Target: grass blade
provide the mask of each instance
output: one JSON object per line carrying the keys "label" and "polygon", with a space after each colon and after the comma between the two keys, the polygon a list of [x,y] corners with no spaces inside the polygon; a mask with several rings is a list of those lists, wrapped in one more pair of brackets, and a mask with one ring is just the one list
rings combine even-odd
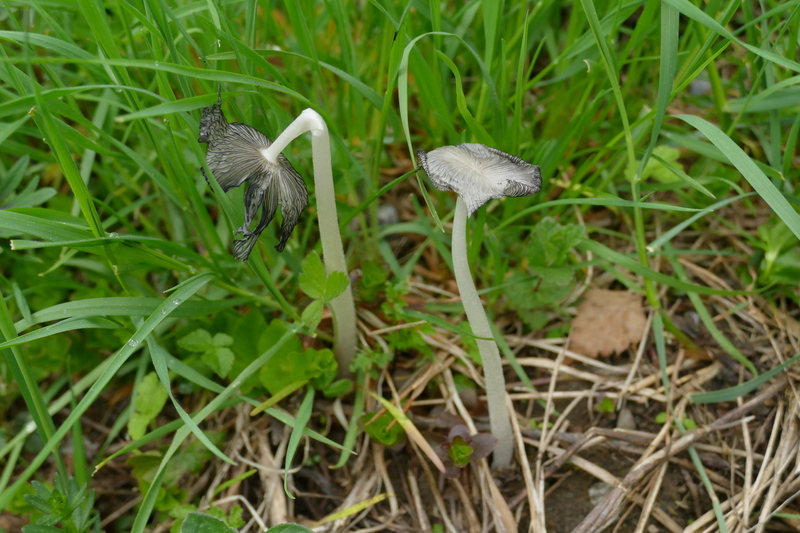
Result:
{"label": "grass blade", "polygon": [[743,150],[718,128],[703,118],[693,115],[677,115],[676,117],[686,122],[694,127],[713,143],[736,168],[754,189],[796,236],[800,239],[800,216],[783,195],[764,173]]}

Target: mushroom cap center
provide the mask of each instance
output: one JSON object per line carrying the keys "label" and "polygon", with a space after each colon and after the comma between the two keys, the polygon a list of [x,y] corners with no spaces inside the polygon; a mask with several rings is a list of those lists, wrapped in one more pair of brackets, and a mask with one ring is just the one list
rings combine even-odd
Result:
{"label": "mushroom cap center", "polygon": [[491,199],[506,196],[514,197],[532,195],[541,189],[541,176],[539,167],[507,153],[476,143],[465,143],[457,146],[444,146],[427,153],[422,150],[418,151],[421,166],[425,169],[433,185],[440,190],[454,190],[465,201],[469,216],[478,208]]}

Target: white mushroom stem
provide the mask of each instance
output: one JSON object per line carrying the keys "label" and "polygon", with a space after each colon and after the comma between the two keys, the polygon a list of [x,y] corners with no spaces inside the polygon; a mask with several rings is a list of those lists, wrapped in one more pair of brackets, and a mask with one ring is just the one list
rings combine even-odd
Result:
{"label": "white mushroom stem", "polygon": [[[506,402],[505,382],[498,348],[495,340],[476,339],[482,360],[490,421],[492,434],[499,440],[493,454],[493,467],[506,467],[510,465],[513,452],[513,437],[510,418]],[[480,338],[494,338],[484,309],[476,289],[468,263],[466,231],[467,223],[467,206],[459,194],[457,201],[453,223],[452,244],[452,257],[455,277],[463,305],[473,334]]]}
{"label": "white mushroom stem", "polygon": [[[338,271],[348,274],[336,209],[329,134],[325,122],[317,112],[310,108],[303,111],[274,141],[269,148],[262,150],[262,154],[270,163],[276,163],[278,155],[295,139],[306,132],[312,132],[312,154],[318,219],[324,262],[327,274]],[[334,349],[341,372],[347,372],[356,350],[356,331],[355,308],[351,289],[349,284],[345,291],[329,303],[333,314],[334,326]]]}

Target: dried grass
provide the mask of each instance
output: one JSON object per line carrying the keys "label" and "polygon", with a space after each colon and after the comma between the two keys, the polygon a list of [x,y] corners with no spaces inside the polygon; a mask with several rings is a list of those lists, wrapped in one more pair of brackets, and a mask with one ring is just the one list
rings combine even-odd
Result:
{"label": "dried grass", "polygon": [[[283,464],[290,430],[267,416],[251,418],[243,408],[234,410],[218,424],[236,427],[225,453],[237,460],[236,466],[215,462],[191,490],[203,494],[203,506],[242,506],[249,521],[241,531],[254,532],[279,523],[296,520],[320,532],[431,531],[437,526],[448,532],[512,532],[683,531],[699,533],[719,530],[711,503],[718,502],[729,532],[788,531],[797,524],[773,516],[778,512],[797,512],[800,487],[800,403],[797,389],[798,375],[790,371],[735,403],[700,405],[690,403],[691,394],[735,385],[752,377],[693,323],[691,304],[680,299],[671,301],[667,312],[695,344],[687,346],[667,337],[669,390],[665,390],[651,340],[646,334],[627,353],[609,360],[592,359],[569,349],[569,339],[517,334],[522,328],[513,317],[500,317],[506,342],[538,390],[526,389],[507,366],[508,406],[512,413],[516,462],[508,471],[491,471],[485,459],[469,465],[458,479],[445,479],[411,440],[401,450],[389,450],[360,436],[356,453],[342,469],[330,470],[338,454],[307,438],[302,457],[288,474],[288,486],[297,499],[290,499],[283,491]],[[367,384],[369,389],[400,404],[424,436],[444,435],[457,420],[474,433],[489,430],[481,393],[468,401],[458,393],[456,376],[460,374],[483,386],[480,372],[455,333],[440,328],[424,339],[434,351],[433,359],[395,361],[395,366]],[[720,330],[761,370],[776,366],[800,349],[800,329],[795,310],[777,309],[761,296],[711,296],[703,299]],[[679,260],[693,282],[730,290],[729,264],[705,256]],[[360,342],[375,349],[390,350],[385,336],[402,328],[417,328],[420,323],[386,324],[378,314],[362,308],[358,314]],[[352,408],[344,402],[319,400],[312,420],[325,417],[332,438],[338,439]],[[417,277],[410,282],[413,296],[423,302],[458,301],[451,292]],[[609,397],[618,409],[630,410],[639,429],[616,429],[613,415],[598,415],[594,406]],[[588,500],[588,493],[564,489],[580,478],[606,491],[603,497],[582,512],[578,504]],[[691,445],[696,450],[711,485],[706,488],[686,452]],[[681,435],[670,417],[692,419],[698,427]],[[219,485],[252,469],[259,473],[217,492]],[[671,413],[666,423],[657,425],[653,418],[660,412]],[[698,235],[698,246],[714,247],[709,237]],[[594,285],[612,281],[607,278],[593,278]],[[368,410],[380,407],[368,399]]]}

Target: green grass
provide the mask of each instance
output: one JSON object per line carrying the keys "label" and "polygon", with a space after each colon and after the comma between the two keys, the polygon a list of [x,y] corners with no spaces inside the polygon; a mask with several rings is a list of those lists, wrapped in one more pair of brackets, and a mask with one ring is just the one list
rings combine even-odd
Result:
{"label": "green grass", "polygon": [[[252,125],[273,139],[307,106],[319,111],[330,127],[340,224],[351,271],[376,264],[389,273],[388,285],[402,285],[427,248],[450,273],[449,235],[438,230],[451,219],[455,197],[432,189],[421,176],[411,180],[416,150],[463,142],[483,142],[541,166],[544,186],[537,196],[494,202],[472,217],[471,270],[495,315],[520,312],[506,295],[537,276],[526,267],[530,234],[543,217],[585,226],[586,237],[568,263],[578,280],[590,265],[643,294],[658,313],[652,334],[661,357],[666,335],[677,332],[667,311],[677,299],[688,298],[710,333],[730,356],[756,375],[758,367],[725,338],[706,307],[709,295],[761,294],[776,306],[796,311],[800,296],[790,279],[800,271],[792,262],[800,233],[797,138],[800,131],[800,65],[797,61],[800,1],[737,2],[733,0],[641,2],[444,2],[366,2],[358,13],[347,1],[228,2],[50,1],[4,1],[0,7],[0,315],[2,414],[0,429],[0,509],[13,508],[43,462],[52,457],[61,476],[87,482],[95,464],[67,460],[64,449],[84,450],[79,421],[110,388],[139,382],[152,367],[164,385],[180,383],[207,394],[204,408],[189,414],[172,398],[182,424],[161,435],[168,448],[154,474],[161,481],[171,456],[191,433],[222,460],[224,455],[199,427],[206,417],[234,402],[261,403],[231,387],[259,371],[248,366],[221,380],[185,364],[176,340],[197,328],[227,333],[250,308],[300,330],[299,318],[308,300],[299,289],[300,264],[312,250],[320,250],[312,189],[310,207],[281,255],[275,252],[275,224],[266,230],[247,265],[230,257],[234,229],[242,223],[242,190],[223,195],[200,175],[206,148],[196,141],[201,109],[215,102],[220,84],[227,119]],[[692,249],[691,231],[721,232],[725,228],[757,253],[731,263],[733,290],[714,288],[686,273],[677,259],[742,252],[732,246]],[[312,188],[310,136],[292,143],[287,155]],[[157,502],[153,488],[133,512],[133,531],[143,531]],[[96,463],[106,458],[109,445],[124,438],[129,407],[100,445]],[[401,207],[402,221],[378,227],[378,207],[389,202]],[[412,245],[396,257],[386,238],[410,235]],[[731,207],[766,231],[744,230],[731,218]],[[553,325],[565,316],[558,300],[541,309]],[[460,319],[460,310],[425,311],[452,324]],[[23,411],[35,424],[17,432],[10,422]],[[680,150],[677,160],[662,159],[664,146]],[[318,342],[326,343],[331,333],[322,328]],[[37,435],[34,453],[23,447]]]}

